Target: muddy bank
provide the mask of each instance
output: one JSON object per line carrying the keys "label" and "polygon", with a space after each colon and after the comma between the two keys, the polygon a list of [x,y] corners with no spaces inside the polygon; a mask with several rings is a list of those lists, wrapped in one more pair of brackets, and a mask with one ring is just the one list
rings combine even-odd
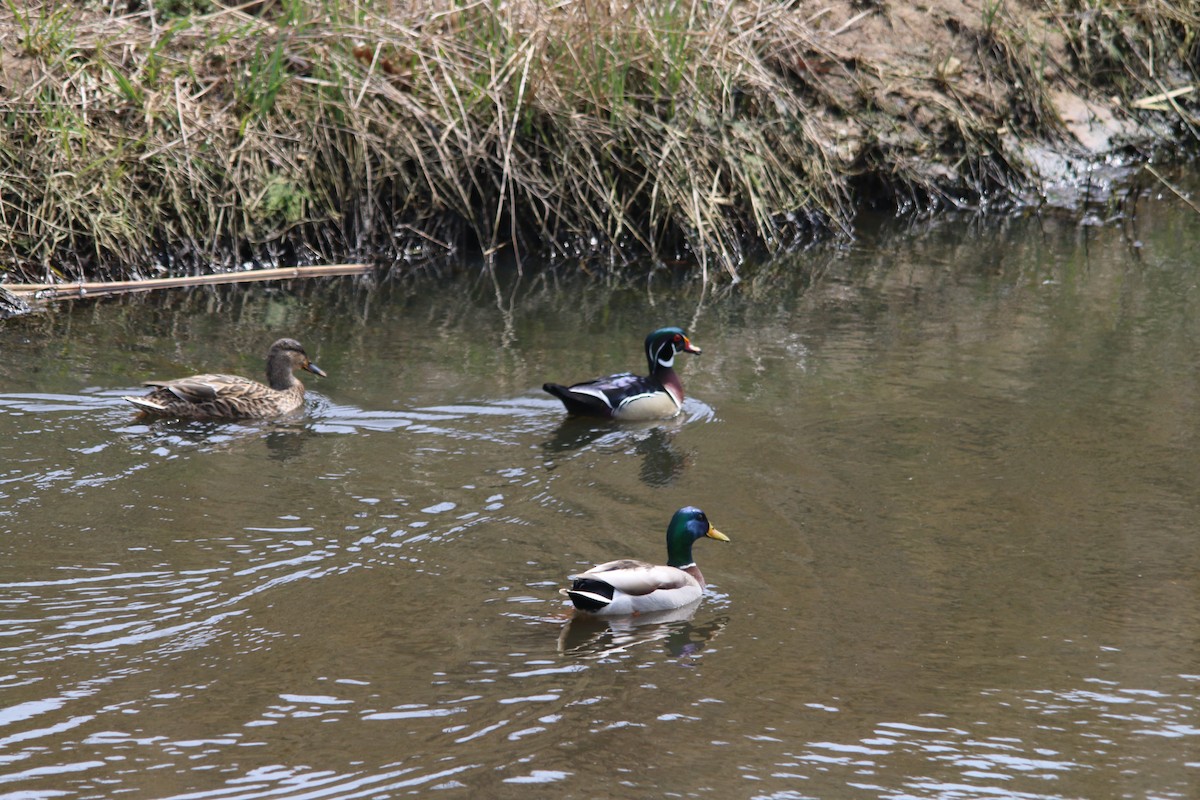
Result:
{"label": "muddy bank", "polygon": [[0,7],[0,82],[6,143],[0,150],[0,196],[6,233],[0,258],[5,282],[122,279],[337,261],[393,262],[444,257],[464,250],[616,264],[644,256],[693,269],[709,280],[737,280],[746,260],[824,235],[846,235],[863,204],[921,211],[947,206],[994,208],[1051,203],[1080,211],[1121,170],[1158,155],[1188,155],[1200,141],[1194,119],[1199,18],[1194,4],[967,1],[743,3],[513,2],[501,6],[410,3],[329,6],[310,0],[221,7],[204,0],[146,4],[133,0],[126,6],[52,3]]}

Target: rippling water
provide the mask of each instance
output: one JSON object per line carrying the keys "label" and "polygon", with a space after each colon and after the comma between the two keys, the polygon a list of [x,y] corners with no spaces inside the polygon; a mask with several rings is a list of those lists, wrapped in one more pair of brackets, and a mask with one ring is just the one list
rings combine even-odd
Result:
{"label": "rippling water", "polygon": [[[1200,421],[1199,320],[1194,217],[1147,203],[1134,230],[1021,219],[988,226],[949,221],[911,232],[883,229],[850,247],[801,253],[738,288],[705,295],[688,281],[590,282],[550,277],[397,281],[375,288],[350,281],[79,304],[0,327],[0,797],[248,798],[513,797],[975,798],[1194,797],[1200,763],[1200,610],[1196,433]],[[570,571],[620,555],[662,559],[666,520],[682,504],[699,504],[733,541],[696,546],[710,589],[702,603],[671,617],[604,622],[570,620],[557,593]],[[258,376],[265,347],[281,334],[297,335],[330,377],[310,378],[306,413],[279,423],[144,423],[119,399],[143,379],[219,370]],[[680,361],[689,400],[676,421],[620,427],[566,419],[539,385],[641,367],[641,340],[651,326],[684,324],[705,355]]]}

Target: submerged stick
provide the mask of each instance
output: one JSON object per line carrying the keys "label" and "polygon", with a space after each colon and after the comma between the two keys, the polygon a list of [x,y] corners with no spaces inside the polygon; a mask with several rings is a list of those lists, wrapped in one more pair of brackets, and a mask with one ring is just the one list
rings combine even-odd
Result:
{"label": "submerged stick", "polygon": [[94,297],[171,288],[183,288],[202,285],[212,285],[360,274],[364,274],[372,270],[369,264],[339,264],[265,269],[240,272],[170,278],[159,278],[139,280],[43,284],[5,284],[4,288],[18,298],[34,301],[45,301],[70,298]]}
{"label": "submerged stick", "polygon": [[1152,175],[1164,186],[1195,211],[1200,214],[1200,207],[1181,191],[1173,185],[1155,169],[1151,165],[1147,164],[1144,168]]}

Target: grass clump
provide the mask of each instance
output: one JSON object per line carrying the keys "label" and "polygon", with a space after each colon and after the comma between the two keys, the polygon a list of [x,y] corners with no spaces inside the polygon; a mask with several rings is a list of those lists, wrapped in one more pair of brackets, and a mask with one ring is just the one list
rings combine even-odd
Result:
{"label": "grass clump", "polygon": [[[1009,160],[997,130],[1051,138],[1062,135],[1050,87],[1065,78],[1078,91],[1083,78],[1132,93],[1173,80],[1194,60],[1196,19],[1166,4],[991,2],[958,16],[959,4],[931,2],[918,17],[910,5],[680,0],[510,0],[505,3],[402,0],[266,0],[234,7],[207,0],[94,5],[3,1],[0,24],[15,32],[0,41],[4,102],[0,110],[0,219],[9,233],[0,268],[25,280],[147,276],[332,260],[399,257],[418,242],[428,252],[465,247],[569,258],[631,253],[694,263],[705,277],[736,277],[748,250],[786,248],[822,226],[847,231],[855,202],[870,191],[886,202],[967,201],[998,191],[1015,193],[1027,176]],[[902,24],[926,24],[927,42],[897,34]]]}

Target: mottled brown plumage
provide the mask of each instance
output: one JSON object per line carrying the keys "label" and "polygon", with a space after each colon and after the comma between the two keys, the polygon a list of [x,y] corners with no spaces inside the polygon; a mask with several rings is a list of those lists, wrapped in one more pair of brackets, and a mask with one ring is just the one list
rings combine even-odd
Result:
{"label": "mottled brown plumage", "polygon": [[297,409],[302,405],[305,392],[304,385],[293,375],[294,369],[303,369],[320,376],[327,374],[310,361],[303,348],[295,339],[284,338],[275,342],[268,352],[266,366],[268,385],[235,375],[205,374],[165,381],[146,381],[144,385],[156,388],[144,397],[123,397],[145,414],[200,419],[263,419],[281,416]]}

